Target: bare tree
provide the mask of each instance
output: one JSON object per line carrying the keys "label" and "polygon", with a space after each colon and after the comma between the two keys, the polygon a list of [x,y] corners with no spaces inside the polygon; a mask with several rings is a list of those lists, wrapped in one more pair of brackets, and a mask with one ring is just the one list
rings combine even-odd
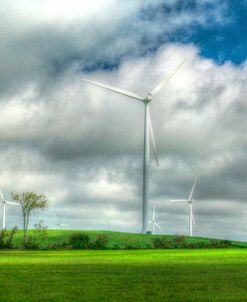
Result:
{"label": "bare tree", "polygon": [[27,233],[29,222],[30,216],[33,215],[38,214],[40,210],[44,209],[48,207],[48,203],[47,196],[44,194],[38,195],[37,193],[33,192],[23,192],[25,193],[12,192],[11,195],[13,200],[20,203],[21,207],[22,207],[23,223],[23,227],[24,235],[23,242],[24,246],[26,245],[27,241]]}

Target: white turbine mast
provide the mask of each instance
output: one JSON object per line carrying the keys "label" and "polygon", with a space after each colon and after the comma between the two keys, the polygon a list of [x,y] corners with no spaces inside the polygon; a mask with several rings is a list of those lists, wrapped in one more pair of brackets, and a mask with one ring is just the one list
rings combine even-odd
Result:
{"label": "white turbine mast", "polygon": [[153,206],[152,220],[150,222],[152,226],[152,234],[155,234],[156,230],[157,227],[161,232],[162,230],[162,229],[156,221],[155,216],[156,218],[156,205],[154,201]]}
{"label": "white turbine mast", "polygon": [[184,199],[170,200],[173,202],[187,202],[189,206],[189,236],[193,236],[193,224],[195,224],[195,221],[193,213],[193,202],[196,200],[193,200],[193,195],[198,178],[198,176],[197,176],[194,182],[189,196],[188,199]]}
{"label": "white turbine mast", "polygon": [[82,80],[86,82],[111,91],[128,97],[142,102],[144,105],[144,140],[143,163],[143,181],[142,214],[142,233],[148,233],[149,211],[149,173],[150,151],[150,137],[151,141],[153,147],[157,166],[159,165],[154,136],[151,118],[150,116],[149,105],[153,99],[153,98],[161,89],[175,74],[178,70],[185,62],[185,60],[180,63],[174,71],[166,77],[152,90],[145,96],[147,97],[142,97],[135,93],[129,91],[103,84],[93,81],[86,79]]}
{"label": "white turbine mast", "polygon": [[5,229],[6,227],[6,205],[11,205],[20,206],[20,203],[9,201],[5,199],[3,193],[1,189],[0,190],[0,199],[3,205],[2,224],[2,229]]}

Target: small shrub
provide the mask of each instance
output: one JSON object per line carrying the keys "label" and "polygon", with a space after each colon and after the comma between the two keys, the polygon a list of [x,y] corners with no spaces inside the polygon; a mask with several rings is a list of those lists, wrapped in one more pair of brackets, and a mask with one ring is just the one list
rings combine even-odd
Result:
{"label": "small shrub", "polygon": [[0,231],[0,249],[9,249],[13,248],[13,240],[14,236],[16,233],[18,229],[16,225],[12,230],[8,232],[6,229],[4,229]]}
{"label": "small shrub", "polygon": [[197,244],[198,248],[209,248],[209,244],[205,242],[198,242]]}
{"label": "small shrub", "polygon": [[172,242],[169,240],[165,238],[167,237],[163,236],[161,237],[157,237],[152,239],[152,242],[153,248],[158,249],[169,249],[173,247]]}
{"label": "small shrub", "polygon": [[142,248],[139,246],[127,244],[124,246],[124,249],[129,250],[137,250]]}
{"label": "small shrub", "polygon": [[112,248],[114,250],[121,250],[122,249],[119,245],[115,244],[114,244]]}
{"label": "small shrub", "polygon": [[47,227],[45,227],[43,222],[41,219],[35,226],[34,235],[32,236],[27,236],[25,240],[24,241],[24,248],[27,249],[42,249],[44,248],[40,246],[39,242],[41,239],[41,241],[45,239],[46,238],[48,234],[47,231]]}
{"label": "small shrub", "polygon": [[30,250],[34,250],[39,249],[39,245],[37,241],[37,238],[34,236],[28,236],[26,239],[26,241],[24,247],[26,249]]}
{"label": "small shrub", "polygon": [[229,247],[233,246],[232,245],[231,241],[227,240],[220,240],[218,243],[219,247],[225,248]]}
{"label": "small shrub", "polygon": [[83,233],[75,233],[71,235],[69,239],[69,243],[72,247],[74,249],[85,249],[89,247],[89,244],[90,240],[89,236]]}
{"label": "small shrub", "polygon": [[145,249],[152,249],[153,248],[151,244],[145,244]]}
{"label": "small shrub", "polygon": [[13,248],[13,240],[14,236],[16,233],[18,229],[18,227],[16,226],[14,227],[13,228],[10,232],[9,231],[8,237],[5,244],[5,247],[9,249]]}
{"label": "small shrub", "polygon": [[63,249],[63,250],[67,249],[66,250],[71,248],[71,247],[68,243],[67,241],[62,241],[64,242],[50,244],[47,246],[47,250],[59,250]]}
{"label": "small shrub", "polygon": [[177,248],[182,248],[186,247],[186,241],[185,243],[186,237],[183,235],[176,235],[178,236],[174,236],[173,243],[174,247]]}
{"label": "small shrub", "polygon": [[4,249],[5,247],[5,240],[7,236],[7,232],[6,229],[4,229],[0,231],[0,249]]}
{"label": "small shrub", "polygon": [[198,244],[193,242],[189,243],[185,246],[190,249],[195,249],[199,248]]}
{"label": "small shrub", "polygon": [[214,239],[211,239],[210,242],[210,246],[214,248],[218,246],[218,240]]}
{"label": "small shrub", "polygon": [[44,224],[43,220],[40,220],[36,225],[35,223],[35,228],[34,233],[36,238],[39,239],[45,239],[47,236],[48,234],[46,225],[45,227]]}
{"label": "small shrub", "polygon": [[202,242],[198,241],[200,242],[194,242],[188,243],[184,246],[186,246],[186,248],[195,249],[200,249],[207,248],[210,246],[206,243],[201,241]]}
{"label": "small shrub", "polygon": [[163,241],[162,239],[164,238],[156,237],[158,238],[153,238],[152,241],[153,247],[156,249],[162,249],[163,247]]}
{"label": "small shrub", "polygon": [[100,250],[103,249],[107,249],[108,243],[109,239],[108,241],[108,236],[103,234],[102,235],[98,235],[96,239],[90,246],[92,249]]}

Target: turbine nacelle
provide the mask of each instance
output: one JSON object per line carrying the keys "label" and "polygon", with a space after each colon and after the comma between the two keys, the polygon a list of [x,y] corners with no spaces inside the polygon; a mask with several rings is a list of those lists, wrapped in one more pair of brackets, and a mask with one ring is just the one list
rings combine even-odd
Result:
{"label": "turbine nacelle", "polygon": [[144,99],[144,103],[148,103],[151,102],[153,97],[152,93],[148,93],[146,97]]}

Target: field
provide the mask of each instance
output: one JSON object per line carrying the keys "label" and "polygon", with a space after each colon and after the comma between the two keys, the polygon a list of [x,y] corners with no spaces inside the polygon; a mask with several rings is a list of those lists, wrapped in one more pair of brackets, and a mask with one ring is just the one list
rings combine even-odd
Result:
{"label": "field", "polygon": [[106,301],[190,301],[247,301],[246,283],[247,277],[247,249],[237,249],[183,250],[153,250],[119,251],[8,251],[0,251],[0,302],[23,301]]}
{"label": "field", "polygon": [[[108,239],[109,239],[108,248],[122,248],[126,246],[126,245],[138,248],[146,248],[152,246],[152,238],[160,236],[158,235],[150,235],[127,233],[120,232],[98,231],[82,231],[60,230],[48,230],[46,238],[40,238],[39,244],[42,248],[46,248],[50,245],[54,245],[55,244],[64,242],[68,239],[71,234],[80,232],[88,235],[92,241],[99,235],[102,234],[107,235]],[[205,243],[209,243],[210,239],[206,238],[196,237],[186,237],[186,242],[193,243],[198,243],[202,242]],[[17,248],[22,245],[22,239],[23,233],[22,231],[18,231],[14,238],[14,244]],[[238,247],[247,247],[247,242],[241,242],[233,241],[232,244]],[[171,235],[166,235],[167,239],[171,240],[175,237]],[[30,230],[29,233],[30,236],[34,235],[34,231]]]}

